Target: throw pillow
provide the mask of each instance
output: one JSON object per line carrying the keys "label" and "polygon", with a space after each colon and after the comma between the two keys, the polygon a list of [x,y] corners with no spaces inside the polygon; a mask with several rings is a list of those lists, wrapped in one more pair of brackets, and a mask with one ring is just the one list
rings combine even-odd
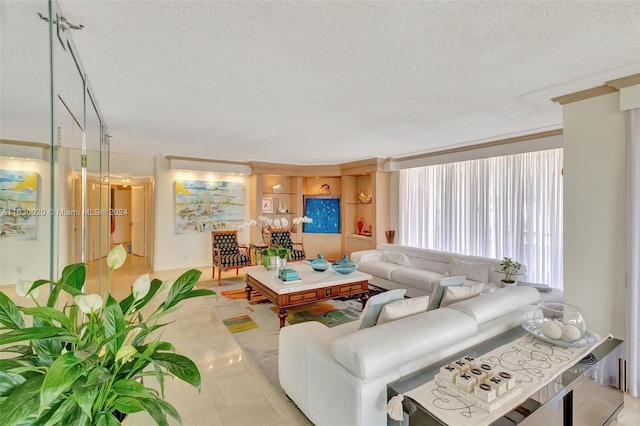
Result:
{"label": "throw pillow", "polygon": [[489,263],[479,262],[468,262],[455,258],[451,260],[449,267],[449,272],[451,276],[465,275],[467,279],[484,283],[485,282],[489,282],[489,272],[494,269]]}
{"label": "throw pillow", "polygon": [[475,284],[455,286],[450,286],[445,289],[444,295],[440,304],[440,307],[446,307],[456,302],[476,297],[480,295],[484,287],[484,283],[477,283]]}
{"label": "throw pillow", "polygon": [[457,286],[465,284],[465,276],[453,276],[451,277],[442,278],[439,282],[435,282],[434,285],[427,310],[431,310],[438,309],[445,292],[445,289],[450,286]]}
{"label": "throw pillow", "polygon": [[394,301],[403,299],[407,289],[395,289],[375,295],[369,298],[361,315],[361,320],[360,329],[371,327],[376,325],[380,313],[386,304]]}
{"label": "throw pillow", "polygon": [[377,323],[378,325],[398,319],[403,318],[418,313],[425,312],[427,309],[429,298],[431,296],[423,296],[419,297],[406,298],[389,303],[384,306],[378,318]]}
{"label": "throw pillow", "polygon": [[397,265],[411,267],[411,263],[408,257],[404,253],[391,251],[383,251],[381,254],[381,260],[390,263],[399,264]]}

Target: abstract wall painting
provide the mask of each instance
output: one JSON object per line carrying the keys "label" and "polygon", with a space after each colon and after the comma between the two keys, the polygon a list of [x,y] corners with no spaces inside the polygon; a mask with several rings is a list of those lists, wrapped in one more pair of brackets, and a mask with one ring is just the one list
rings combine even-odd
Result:
{"label": "abstract wall painting", "polygon": [[313,219],[312,223],[303,223],[303,232],[314,233],[325,233],[336,234],[340,233],[340,197],[307,196],[304,200],[305,215]]}
{"label": "abstract wall painting", "polygon": [[37,218],[48,215],[48,209],[38,209],[38,176],[36,172],[0,170],[0,239],[15,240],[35,240],[37,233]]}
{"label": "abstract wall painting", "polygon": [[239,182],[180,180],[175,180],[176,224],[176,234],[198,233],[207,232],[218,229],[230,228],[233,222],[240,222],[244,220],[245,187],[243,183]]}

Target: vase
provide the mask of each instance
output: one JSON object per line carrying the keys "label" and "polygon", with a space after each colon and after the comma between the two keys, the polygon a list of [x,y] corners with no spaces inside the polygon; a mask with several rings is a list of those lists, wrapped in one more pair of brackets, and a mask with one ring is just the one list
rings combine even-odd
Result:
{"label": "vase", "polygon": [[390,244],[394,242],[395,234],[395,230],[388,230],[384,232],[386,233],[385,234],[387,242],[388,243]]}
{"label": "vase", "polygon": [[316,259],[314,259],[311,263],[311,267],[316,271],[326,271],[329,267],[329,262],[325,259],[324,258],[322,254],[318,254]]}
{"label": "vase", "polygon": [[358,221],[357,222],[358,234],[361,235],[363,230],[364,224],[364,217],[360,217]]}
{"label": "vase", "polygon": [[281,258],[278,256],[268,256],[268,264],[267,269],[270,270],[278,271],[286,268],[287,260],[286,258]]}
{"label": "vase", "polygon": [[358,269],[358,265],[354,262],[348,259],[347,254],[343,254],[342,258],[332,264],[332,268],[337,272],[343,274],[348,274],[353,272]]}

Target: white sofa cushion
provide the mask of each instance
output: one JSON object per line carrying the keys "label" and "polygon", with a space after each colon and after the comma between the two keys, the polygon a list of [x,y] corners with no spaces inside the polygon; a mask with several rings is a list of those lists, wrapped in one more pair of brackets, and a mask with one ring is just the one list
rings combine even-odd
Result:
{"label": "white sofa cushion", "polygon": [[382,278],[391,280],[391,273],[395,270],[399,268],[406,268],[397,264],[379,261],[368,261],[359,263],[359,271],[367,273]]}
{"label": "white sofa cushion", "polygon": [[455,276],[453,277],[446,277],[441,279],[437,282],[433,282],[433,289],[430,298],[428,309],[429,311],[437,309],[440,307],[440,304],[445,292],[446,287],[450,286],[454,286],[463,285],[465,282],[465,276]]}
{"label": "white sofa cushion", "polygon": [[457,258],[453,258],[450,263],[449,270],[449,274],[452,276],[464,275],[471,280],[481,282],[489,282],[489,272],[494,268],[491,264],[483,262],[468,262]]}
{"label": "white sofa cushion", "polygon": [[477,283],[473,284],[467,284],[456,286],[450,286],[446,287],[445,292],[441,301],[440,307],[446,307],[454,303],[476,297],[480,295],[484,287],[484,283]]}
{"label": "white sofa cushion", "polygon": [[448,308],[444,308],[414,315],[358,331],[349,335],[339,337],[332,342],[331,352],[335,360],[360,379],[368,379],[397,368],[420,357],[424,357],[436,350],[457,343],[474,334],[477,330],[476,322],[469,316],[461,312]]}
{"label": "white sofa cushion", "polygon": [[412,266],[410,261],[406,254],[401,252],[393,251],[382,251],[380,259],[385,262],[397,264],[401,266],[410,267]]}
{"label": "white sofa cushion", "polygon": [[408,316],[426,311],[428,306],[429,296],[417,297],[407,298],[389,303],[384,306],[378,318],[377,325],[382,324]]}
{"label": "white sofa cushion", "polygon": [[396,289],[377,294],[368,299],[364,309],[360,317],[360,329],[371,327],[376,325],[379,316],[384,306],[389,303],[398,300],[402,300],[407,289]]}
{"label": "white sofa cushion", "polygon": [[391,280],[400,284],[423,289],[429,293],[432,289],[434,283],[445,277],[444,275],[436,272],[415,268],[398,268],[391,271]]}
{"label": "white sofa cushion", "polygon": [[538,302],[540,298],[538,291],[532,288],[524,286],[514,286],[506,288],[502,288],[491,293],[491,297],[484,296],[470,299],[452,304],[447,309],[454,309],[464,313],[475,319],[479,325],[521,308]]}

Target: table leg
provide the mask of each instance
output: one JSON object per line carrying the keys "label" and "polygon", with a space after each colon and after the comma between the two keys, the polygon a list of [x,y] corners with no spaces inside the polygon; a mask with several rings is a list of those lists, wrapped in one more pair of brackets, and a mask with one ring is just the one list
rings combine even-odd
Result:
{"label": "table leg", "polygon": [[251,294],[252,288],[247,282],[245,289],[247,293],[247,301],[250,301],[251,299]]}
{"label": "table leg", "polygon": [[369,296],[368,292],[365,292],[360,298],[362,304],[362,308],[363,310],[369,298]]}
{"label": "table leg", "polygon": [[288,313],[285,308],[280,308],[279,313],[278,311],[278,316],[280,319],[280,328],[283,328],[285,324],[285,318],[287,317]]}

